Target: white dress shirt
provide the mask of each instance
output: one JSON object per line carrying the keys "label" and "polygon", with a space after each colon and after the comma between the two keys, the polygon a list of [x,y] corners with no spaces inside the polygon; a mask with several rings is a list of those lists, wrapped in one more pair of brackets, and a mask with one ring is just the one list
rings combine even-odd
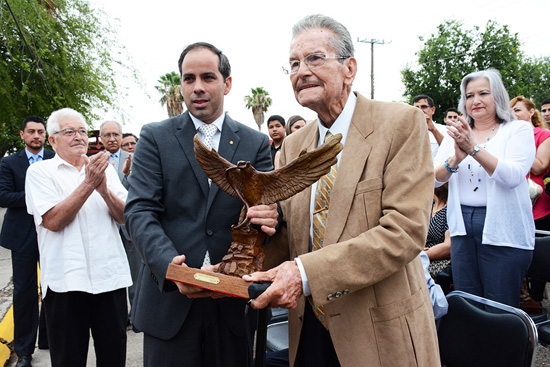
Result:
{"label": "white dress shirt", "polygon": [[[74,219],[62,230],[55,232],[49,230],[42,225],[42,216],[51,209],[70,195],[85,180],[85,166],[79,171],[72,165],[55,155],[52,159],[42,161],[32,165],[27,172],[25,187],[27,210],[35,219],[40,256],[42,293],[45,298],[48,287],[56,292],[80,291],[93,294],[108,292],[132,285],[128,262],[115,220],[113,219],[105,202],[98,192],[94,191],[88,198]],[[113,167],[109,165],[106,170],[107,186],[119,199],[126,201],[127,191],[122,185]]]}

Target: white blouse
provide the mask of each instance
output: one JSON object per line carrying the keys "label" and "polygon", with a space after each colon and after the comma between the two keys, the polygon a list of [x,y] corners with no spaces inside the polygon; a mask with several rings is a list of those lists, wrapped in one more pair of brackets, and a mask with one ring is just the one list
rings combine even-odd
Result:
{"label": "white blouse", "polygon": [[[492,176],[486,175],[486,217],[484,225],[482,243],[486,244],[532,250],[534,247],[535,229],[531,203],[529,195],[526,177],[534,161],[536,151],[532,125],[525,121],[513,120],[500,125],[497,133],[486,146],[487,151],[498,158],[497,166]],[[449,180],[449,189],[447,218],[451,236],[466,235],[461,209],[461,204],[467,205],[460,194],[458,174],[452,174]],[[454,140],[447,133],[434,160],[434,168],[442,165],[446,159],[454,154]],[[459,171],[468,171],[468,163],[473,164],[474,160],[469,157],[459,164]],[[444,184],[436,180],[436,187]]]}

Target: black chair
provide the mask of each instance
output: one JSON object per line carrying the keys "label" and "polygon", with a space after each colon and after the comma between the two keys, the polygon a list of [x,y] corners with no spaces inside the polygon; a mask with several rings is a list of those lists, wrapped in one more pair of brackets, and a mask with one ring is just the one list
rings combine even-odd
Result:
{"label": "black chair", "polygon": [[460,291],[453,291],[447,297],[449,306],[447,315],[440,319],[438,333],[441,361],[444,366],[453,367],[457,366],[480,367],[492,366],[507,367],[521,367],[534,366],[538,340],[537,329],[530,317],[522,310]]}
{"label": "black chair", "polygon": [[267,352],[272,352],[279,351],[285,349],[289,347],[288,324],[288,310],[281,308],[275,308],[271,310],[272,312],[272,316],[268,323],[267,328],[267,337],[266,346]]}
{"label": "black chair", "polygon": [[[535,247],[531,264],[527,274],[528,277],[542,280],[550,282],[550,236],[544,237],[535,237]],[[545,346],[550,346],[550,319],[549,321],[547,311],[540,315],[531,315],[538,327],[539,339],[540,343]],[[542,231],[536,231],[538,235],[546,235],[549,233]]]}

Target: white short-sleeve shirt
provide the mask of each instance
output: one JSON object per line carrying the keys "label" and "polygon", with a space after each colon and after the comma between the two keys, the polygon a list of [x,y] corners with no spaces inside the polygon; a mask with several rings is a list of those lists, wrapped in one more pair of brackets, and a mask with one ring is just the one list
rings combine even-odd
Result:
{"label": "white short-sleeve shirt", "polygon": [[[74,219],[62,230],[55,232],[49,230],[42,225],[42,216],[48,211],[69,196],[85,180],[85,165],[80,171],[57,155],[53,159],[37,162],[28,168],[25,186],[27,210],[35,219],[40,256],[42,294],[45,298],[48,287],[56,292],[80,291],[93,294],[104,293],[132,285],[128,261],[115,220],[110,214],[107,205],[99,193],[95,191],[90,195]],[[122,185],[113,167],[109,165],[106,170],[107,186],[121,200],[126,201],[127,191]]]}

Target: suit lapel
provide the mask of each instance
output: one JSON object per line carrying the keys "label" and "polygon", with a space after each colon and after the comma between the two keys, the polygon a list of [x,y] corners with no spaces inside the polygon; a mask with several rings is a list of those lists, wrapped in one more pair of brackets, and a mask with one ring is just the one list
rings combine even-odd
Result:
{"label": "suit lapel", "polygon": [[121,149],[120,152],[119,158],[119,162],[117,172],[119,178],[122,182],[124,176],[123,171],[123,166],[128,156],[128,152],[125,151]]}
{"label": "suit lapel", "polygon": [[29,160],[26,154],[25,149],[23,149],[17,153],[17,157],[21,159],[21,166],[26,170],[30,166],[29,161]]}
{"label": "suit lapel", "polygon": [[[235,163],[233,160],[235,153],[239,146],[240,141],[240,137],[238,134],[239,130],[238,126],[230,117],[226,115],[222,129],[221,137],[218,148],[218,152],[220,156],[221,156],[230,162]],[[209,211],[214,199],[218,193],[219,189],[217,185],[213,183],[210,188],[208,195],[207,208],[207,212]]]}
{"label": "suit lapel", "polygon": [[183,151],[189,162],[203,192],[206,198],[208,195],[209,187],[206,174],[204,172],[196,159],[194,152],[193,138],[196,133],[195,127],[189,115],[189,112],[185,112],[176,122],[176,128],[175,135]]}
{"label": "suit lapel", "polygon": [[365,168],[366,162],[372,148],[372,142],[367,141],[367,137],[372,133],[373,129],[372,111],[368,100],[360,95],[358,95],[358,99],[339,164],[336,178],[330,200],[330,208],[327,219],[325,238],[324,243],[329,244],[336,243],[340,237],[345,225],[355,193],[357,185]]}
{"label": "suit lapel", "polygon": [[[310,212],[310,207],[312,191],[311,185],[293,198],[293,214],[292,212],[293,223],[301,223],[293,234],[295,241],[296,250],[298,255],[309,252],[310,232],[311,219]],[[317,120],[307,125],[304,128],[311,126],[313,132],[308,135],[308,139],[304,139],[304,144],[301,146],[299,151],[306,149],[310,151],[316,148],[319,137],[318,125],[318,121]],[[291,163],[287,161],[286,164]]]}
{"label": "suit lapel", "polygon": [[55,152],[48,149],[45,149],[44,152],[44,159],[50,159],[54,157],[55,153]]}

